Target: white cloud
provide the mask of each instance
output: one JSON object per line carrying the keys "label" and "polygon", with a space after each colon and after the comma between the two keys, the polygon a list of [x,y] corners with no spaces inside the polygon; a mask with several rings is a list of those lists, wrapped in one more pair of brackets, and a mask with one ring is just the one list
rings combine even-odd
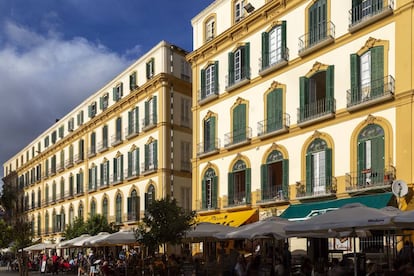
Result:
{"label": "white cloud", "polygon": [[54,120],[63,116],[114,77],[132,62],[126,58],[109,50],[105,46],[98,43],[93,43],[84,38],[79,37],[68,40],[62,40],[62,36],[54,32],[50,32],[45,35],[34,32],[28,28],[9,21],[5,25],[3,32],[3,42],[0,51],[0,114],[1,118],[0,123],[0,155],[3,163],[10,158],[56,121]]}

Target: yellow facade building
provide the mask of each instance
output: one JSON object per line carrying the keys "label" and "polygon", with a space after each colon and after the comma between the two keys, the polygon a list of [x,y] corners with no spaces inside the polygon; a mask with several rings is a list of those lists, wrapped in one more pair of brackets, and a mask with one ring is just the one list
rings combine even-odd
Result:
{"label": "yellow facade building", "polygon": [[[209,221],[236,226],[251,221],[276,215],[293,220],[302,220],[348,203],[357,202],[376,208],[392,205],[405,209],[413,209],[412,193],[413,181],[413,48],[413,1],[399,0],[310,0],[306,1],[292,0],[216,0],[192,19],[194,50],[186,57],[192,63],[193,79],[193,153],[192,187],[193,209],[197,210],[200,221]],[[397,178],[407,184],[409,194],[399,197],[392,193],[392,185]]]}
{"label": "yellow facade building", "polygon": [[169,43],[162,41],[103,87],[94,93],[11,158],[4,165],[5,185],[15,183],[23,192],[18,205],[23,207],[32,226],[34,237],[58,242],[65,227],[77,217],[87,218],[93,214],[101,214],[122,228],[134,228],[143,216],[145,209],[153,200],[171,196],[177,199],[178,203],[186,209],[191,209],[191,128],[192,124],[191,103],[191,69],[185,58],[187,52]]}

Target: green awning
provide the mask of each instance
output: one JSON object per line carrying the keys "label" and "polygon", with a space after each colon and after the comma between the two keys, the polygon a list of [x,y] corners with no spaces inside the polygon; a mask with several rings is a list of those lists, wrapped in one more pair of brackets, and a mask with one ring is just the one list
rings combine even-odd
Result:
{"label": "green awning", "polygon": [[291,205],[279,216],[291,220],[303,220],[310,217],[324,213],[331,210],[337,209],[347,204],[354,203],[360,203],[369,207],[379,209],[388,206],[389,203],[394,193],[389,192],[383,193],[371,195],[358,196],[342,199],[315,202]]}

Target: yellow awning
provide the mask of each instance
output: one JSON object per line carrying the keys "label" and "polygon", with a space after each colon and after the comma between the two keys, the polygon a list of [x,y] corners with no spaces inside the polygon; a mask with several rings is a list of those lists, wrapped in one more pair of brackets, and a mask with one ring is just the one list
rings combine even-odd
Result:
{"label": "yellow awning", "polygon": [[257,210],[248,210],[246,211],[230,212],[226,212],[218,214],[202,216],[198,216],[198,222],[207,222],[216,224],[220,224],[230,226],[237,227],[247,222],[253,222],[258,220],[257,214]]}

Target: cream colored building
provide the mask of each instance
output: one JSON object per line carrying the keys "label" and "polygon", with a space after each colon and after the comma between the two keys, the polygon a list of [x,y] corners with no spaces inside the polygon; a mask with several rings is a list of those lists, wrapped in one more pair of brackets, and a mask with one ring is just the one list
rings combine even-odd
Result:
{"label": "cream colored building", "polygon": [[90,214],[100,214],[123,228],[133,228],[142,217],[145,209],[153,200],[173,196],[183,208],[191,209],[191,151],[192,147],[191,80],[191,69],[185,58],[187,52],[174,45],[162,41],[103,87],[94,93],[11,158],[4,165],[5,180],[10,175],[17,175],[19,185],[24,191],[22,202],[33,229],[34,237],[41,237],[45,240],[58,240],[65,227],[77,217],[87,218]]}
{"label": "cream colored building", "polygon": [[[412,195],[413,179],[413,61],[413,23],[414,2],[406,0],[307,0],[282,0],[278,1],[250,0],[216,0],[192,19],[194,50],[186,57],[192,63],[193,79],[193,137],[192,204],[202,221],[210,221],[237,226],[246,222],[276,215],[295,220],[301,220],[351,202],[359,202],[375,208],[399,204],[401,209],[413,209]],[[398,199],[390,190],[394,179],[403,180],[408,185],[409,194]]]}

